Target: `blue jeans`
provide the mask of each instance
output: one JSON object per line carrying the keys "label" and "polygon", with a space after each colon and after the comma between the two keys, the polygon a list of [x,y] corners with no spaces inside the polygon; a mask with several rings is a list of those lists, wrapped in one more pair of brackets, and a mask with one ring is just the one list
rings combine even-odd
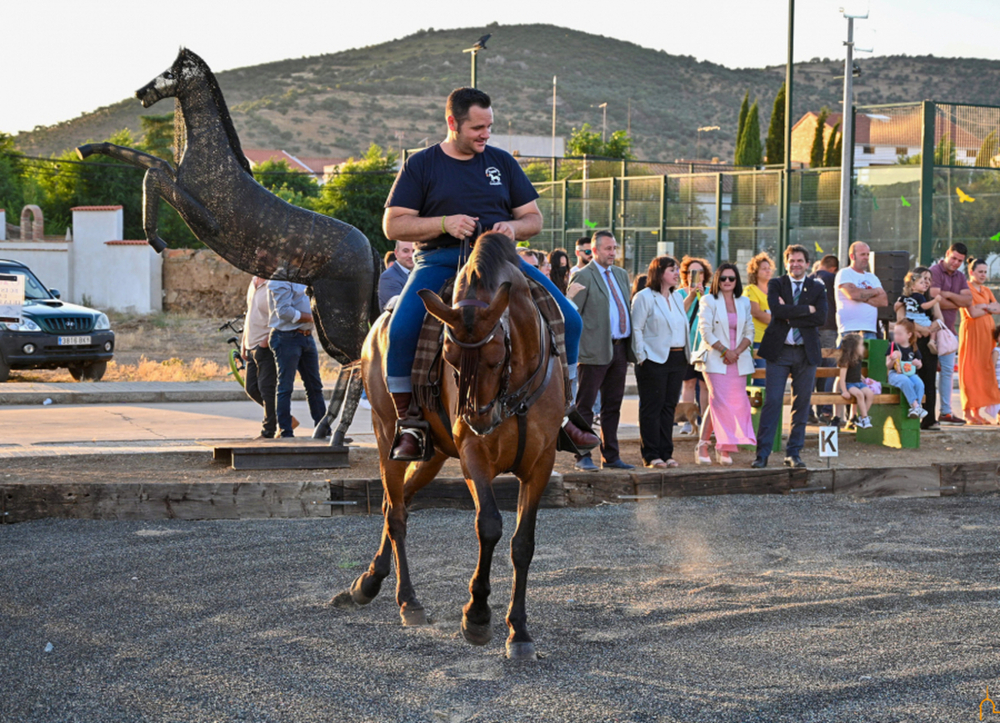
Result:
{"label": "blue jeans", "polygon": [[952,414],[952,408],[953,382],[956,352],[939,357],[940,373],[938,388],[940,400],[940,407],[939,416]]}
{"label": "blue jeans", "polygon": [[304,335],[296,331],[280,331],[274,328],[270,334],[269,343],[275,359],[277,370],[276,414],[281,437],[293,437],[291,415],[291,400],[296,372],[301,376],[304,384],[311,416],[315,425],[325,416],[326,409],[322,393],[323,389],[319,371],[319,357],[313,337]]}
{"label": "blue jeans", "polygon": [[917,375],[909,376],[890,370],[888,373],[888,380],[891,385],[900,389],[911,406],[915,403],[921,404],[924,394],[925,386],[923,380]]}
{"label": "blue jeans", "polygon": [[[761,358],[754,358],[753,360],[755,369],[766,369],[766,361]],[[755,387],[764,387],[766,383],[766,379],[759,379],[751,377],[751,385]],[[758,342],[753,342],[752,347],[755,353],[759,349],[760,343]]]}
{"label": "blue jeans", "polygon": [[[388,391],[395,393],[412,392],[411,373],[420,333],[426,309],[417,292],[426,288],[438,293],[446,281],[456,275],[460,252],[459,246],[417,251],[414,255],[414,266],[393,310],[388,329],[389,341],[386,364]],[[557,302],[565,320],[566,355],[568,364],[573,368],[578,360],[579,343],[582,332],[582,320],[574,305],[558,290],[556,286],[537,269],[519,259],[521,270],[530,278],[542,284]]]}
{"label": "blue jeans", "polygon": [[776,433],[781,421],[785,385],[790,374],[792,378],[792,411],[791,428],[786,448],[786,456],[798,456],[804,446],[805,432],[812,392],[814,388],[816,367],[809,364],[803,346],[785,345],[777,360],[768,362],[766,368],[765,401],[760,417],[757,436],[757,455],[766,459],[771,451]]}

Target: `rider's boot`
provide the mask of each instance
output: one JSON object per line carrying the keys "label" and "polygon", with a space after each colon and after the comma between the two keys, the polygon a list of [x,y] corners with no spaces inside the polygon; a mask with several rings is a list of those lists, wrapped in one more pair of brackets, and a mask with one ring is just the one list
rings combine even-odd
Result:
{"label": "rider's boot", "polygon": [[579,413],[574,406],[564,418],[562,425],[562,429],[578,449],[592,449],[596,447],[600,444],[600,438],[591,432],[582,429],[575,423],[571,417],[575,417],[579,418]]}
{"label": "rider's boot", "polygon": [[408,461],[423,459],[423,450],[422,446],[423,438],[422,430],[415,428],[408,428],[405,422],[414,420],[410,410],[412,395],[411,391],[402,393],[391,393],[397,416],[395,444],[390,453],[390,459]]}

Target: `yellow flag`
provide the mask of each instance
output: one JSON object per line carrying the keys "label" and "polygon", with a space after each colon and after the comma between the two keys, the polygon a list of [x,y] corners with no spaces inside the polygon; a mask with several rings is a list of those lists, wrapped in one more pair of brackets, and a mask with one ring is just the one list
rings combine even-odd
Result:
{"label": "yellow flag", "polygon": [[824,253],[824,252],[823,248],[819,246],[818,242],[814,242],[816,252],[819,253]]}

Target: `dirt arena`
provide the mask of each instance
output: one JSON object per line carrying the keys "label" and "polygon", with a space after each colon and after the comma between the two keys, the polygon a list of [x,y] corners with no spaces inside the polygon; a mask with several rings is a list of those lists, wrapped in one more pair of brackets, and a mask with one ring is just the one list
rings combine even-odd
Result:
{"label": "dirt arena", "polygon": [[988,684],[1000,700],[1000,590],[995,552],[1000,544],[1000,494],[926,499],[857,499],[834,496],[738,496],[674,499],[594,508],[541,510],[535,560],[529,581],[529,620],[542,660],[515,664],[502,656],[511,571],[506,549],[515,519],[508,513],[493,575],[494,640],[483,649],[467,645],[458,632],[476,547],[471,512],[429,509],[411,515],[409,546],[417,593],[434,619],[428,628],[403,629],[388,585],[370,607],[347,612],[324,604],[366,566],[377,544],[378,517],[216,522],[101,522],[51,520],[0,527],[0,668],[3,672],[0,721],[45,721],[430,721],[972,721]]}

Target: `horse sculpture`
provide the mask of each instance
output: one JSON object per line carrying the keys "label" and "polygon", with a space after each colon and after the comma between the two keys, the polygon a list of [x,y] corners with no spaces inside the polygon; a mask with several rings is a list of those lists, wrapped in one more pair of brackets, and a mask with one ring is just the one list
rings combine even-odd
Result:
{"label": "horse sculpture", "polygon": [[147,241],[159,253],[167,247],[157,230],[158,203],[161,197],[177,210],[197,238],[239,269],[261,277],[305,284],[312,288],[312,308],[317,334],[325,351],[344,365],[359,358],[365,336],[378,313],[377,284],[382,262],[364,235],[350,224],[291,205],[254,181],[217,81],[207,64],[191,50],[182,49],[171,67],[135,93],[146,109],[165,97],[175,97],[176,170],[161,158],[109,143],[87,144],[76,149],[80,159],[99,153],[147,170],[143,181],[144,199],[143,225]]}
{"label": "horse sculpture", "polygon": [[369,334],[362,356],[362,374],[371,405],[385,495],[384,524],[380,548],[367,571],[356,579],[350,589],[333,598],[333,604],[348,606],[371,603],[389,572],[394,553],[397,573],[397,600],[404,625],[423,625],[428,621],[411,583],[406,551],[407,506],[413,495],[434,478],[448,457],[458,457],[476,506],[476,528],[480,544],[478,564],[470,584],[471,599],[463,608],[462,634],[470,643],[484,645],[491,639],[490,572],[494,549],[502,535],[502,520],[491,486],[496,475],[512,471],[520,481],[516,530],[510,543],[515,575],[507,620],[510,633],[505,647],[509,658],[535,659],[535,647],[527,628],[525,604],[527,574],[534,550],[534,534],[538,504],[553,469],[557,437],[564,413],[564,383],[554,339],[531,297],[509,238],[493,233],[482,236],[456,280],[452,307],[431,291],[419,292],[429,313],[444,323],[443,358],[457,373],[443,373],[439,409],[422,409],[429,424],[435,452],[428,461],[408,462],[388,459],[395,432],[396,412],[386,387],[383,365],[388,338],[388,313],[380,318]]}

